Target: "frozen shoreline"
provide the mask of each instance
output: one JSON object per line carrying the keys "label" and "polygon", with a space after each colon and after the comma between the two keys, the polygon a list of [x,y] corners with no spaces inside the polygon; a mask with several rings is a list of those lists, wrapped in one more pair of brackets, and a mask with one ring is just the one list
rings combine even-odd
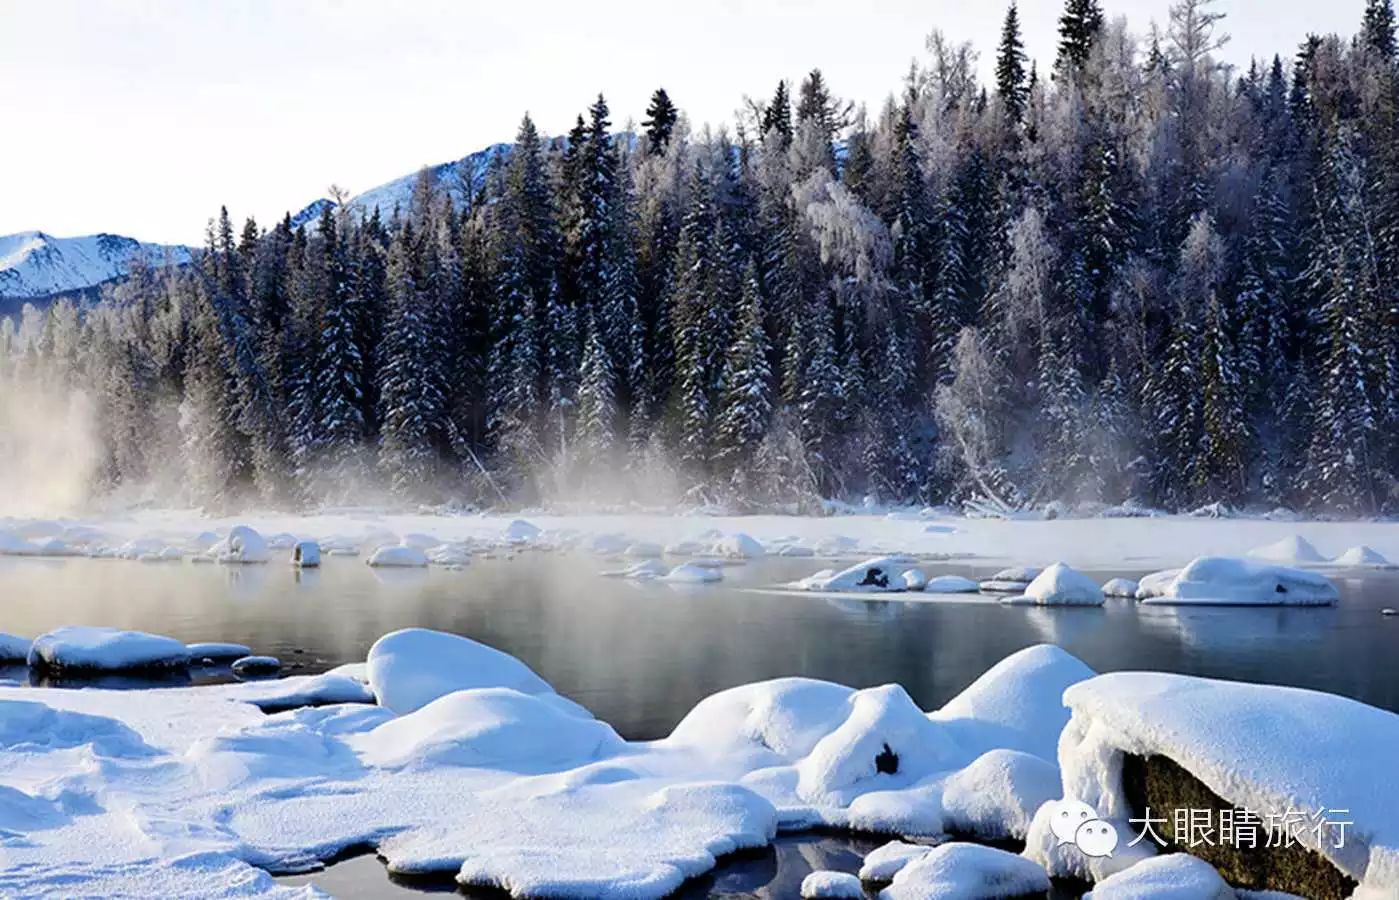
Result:
{"label": "frozen shoreline", "polygon": [[[1246,554],[1300,537],[1331,559],[1363,544],[1391,560],[1399,558],[1399,522],[1282,521],[1257,518],[1212,519],[1177,516],[1026,521],[919,515],[914,512],[807,517],[770,515],[716,516],[689,514],[603,514],[435,515],[356,510],[304,515],[253,512],[227,517],[206,517],[196,510],[150,510],[117,516],[51,520],[0,519],[0,535],[35,535],[35,546],[58,533],[115,549],[136,542],[135,550],[159,553],[161,547],[186,548],[245,524],[287,546],[274,547],[274,562],[290,552],[288,539],[315,540],[330,549],[352,546],[366,555],[382,543],[426,535],[441,544],[472,543],[505,547],[531,542],[510,531],[520,521],[541,531],[545,542],[619,554],[630,543],[644,543],[664,547],[711,542],[724,535],[747,534],[772,551],[786,547],[808,548],[816,557],[841,559],[897,553],[926,557],[964,559],[992,565],[1008,562],[1043,566],[1061,559],[1080,569],[1149,569],[1183,565],[1197,556]],[[60,537],[68,551],[78,542]],[[1298,558],[1293,564],[1314,565],[1316,561]],[[72,555],[60,547],[52,555]]]}

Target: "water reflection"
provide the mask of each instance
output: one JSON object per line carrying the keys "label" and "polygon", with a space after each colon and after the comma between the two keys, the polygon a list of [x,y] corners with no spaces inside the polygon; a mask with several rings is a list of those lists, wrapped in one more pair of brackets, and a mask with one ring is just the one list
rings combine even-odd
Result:
{"label": "water reflection", "polygon": [[[309,673],[363,658],[370,644],[385,632],[414,624],[469,635],[519,656],[565,692],[635,739],[664,735],[693,704],[712,692],[744,682],[787,675],[820,677],[858,686],[900,682],[925,709],[939,706],[1004,655],[1044,640],[1060,644],[1098,670],[1145,668],[1314,687],[1399,710],[1399,619],[1383,619],[1377,610],[1394,604],[1399,572],[1340,577],[1342,603],[1331,609],[1250,609],[1143,607],[1117,600],[1100,609],[1011,608],[974,596],[827,596],[772,592],[769,588],[831,565],[827,560],[777,559],[725,569],[722,584],[675,585],[604,578],[597,573],[613,566],[589,556],[525,552],[495,559],[476,558],[464,569],[373,570],[357,558],[327,557],[319,570],[298,570],[288,565],[231,567],[177,563],[150,565],[121,561],[0,559],[0,580],[6,595],[5,631],[32,635],[63,624],[108,625],[166,633],[187,641],[237,641]],[[927,565],[928,574],[988,575],[985,568],[952,563]],[[1093,572],[1100,579],[1139,572]]]}

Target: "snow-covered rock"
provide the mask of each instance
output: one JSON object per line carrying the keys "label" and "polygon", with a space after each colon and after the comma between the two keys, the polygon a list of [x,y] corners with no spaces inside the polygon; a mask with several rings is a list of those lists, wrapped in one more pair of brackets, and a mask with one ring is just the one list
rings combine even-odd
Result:
{"label": "snow-covered rock", "polygon": [[902,579],[907,590],[912,591],[924,591],[928,582],[928,577],[922,569],[912,568],[902,572]]}
{"label": "snow-covered rock", "polygon": [[1276,563],[1291,564],[1309,564],[1324,563],[1328,560],[1308,541],[1299,535],[1291,535],[1270,544],[1254,548],[1248,552],[1248,556]]}
{"label": "snow-covered rock", "polygon": [[990,668],[959,694],[928,717],[943,724],[956,742],[979,753],[996,748],[1019,750],[1051,762],[1056,759],[1059,736],[1070,716],[1062,701],[1064,690],[1095,675],[1093,670],[1059,646],[1040,644],[1016,652]]}
{"label": "snow-covered rock", "polygon": [[400,714],[410,713],[449,693],[468,689],[506,687],[528,694],[554,693],[551,686],[515,657],[464,637],[420,628],[410,628],[393,632],[382,637],[371,646],[367,659],[369,683],[380,704]]}
{"label": "snow-covered rock", "polygon": [[903,573],[916,568],[916,562],[913,558],[904,556],[884,556],[872,558],[837,572],[824,570],[788,585],[799,590],[829,592],[895,592],[908,590]]}
{"label": "snow-covered rock", "polygon": [[884,882],[892,880],[896,874],[910,863],[924,856],[933,848],[929,845],[909,843],[896,840],[885,844],[865,856],[858,874],[860,879],[868,881]]}
{"label": "snow-covered rock", "polygon": [[471,550],[463,543],[444,543],[426,550],[425,555],[431,565],[446,567],[460,567],[468,565],[471,560]]}
{"label": "snow-covered rock", "polygon": [[880,895],[881,900],[993,900],[1046,893],[1051,887],[1049,877],[1043,868],[1030,860],[1005,851],[977,844],[954,842],[941,845],[901,869]]}
{"label": "snow-covered rock", "polygon": [[227,642],[197,642],[186,645],[191,661],[197,663],[207,659],[216,662],[229,661],[252,655],[251,649],[243,644]]}
{"label": "snow-covered rock", "polygon": [[1031,582],[1041,574],[1043,570],[1039,567],[1027,566],[1013,566],[1001,570],[993,574],[990,578],[982,580],[979,584],[980,590],[992,593],[1021,593],[1028,587]]}
{"label": "snow-covered rock", "polygon": [[1193,605],[1302,606],[1334,604],[1340,596],[1331,580],[1319,573],[1232,557],[1200,557],[1190,563],[1162,586],[1152,575],[1151,590],[1160,592],[1143,595],[1149,579],[1144,579],[1137,595],[1143,604]]}
{"label": "snow-covered rock", "polygon": [[27,660],[32,642],[28,639],[5,633],[0,633],[0,663],[23,662]]}
{"label": "snow-covered rock", "polygon": [[539,527],[523,519],[515,519],[504,530],[503,538],[510,543],[529,543],[537,540],[543,532]]}
{"label": "snow-covered rock", "polygon": [[371,765],[395,768],[406,766],[503,766],[519,773],[563,763],[582,765],[621,747],[621,740],[609,725],[551,702],[552,691],[539,696],[501,687],[457,691],[440,697],[410,713],[387,721],[351,743]]}
{"label": "snow-covered rock", "polygon": [[281,671],[281,663],[279,659],[269,656],[243,656],[232,663],[231,670],[236,677],[243,678],[262,678],[274,676]]}
{"label": "snow-covered rock", "polygon": [[925,593],[939,593],[943,594],[974,593],[979,590],[979,584],[975,581],[965,577],[956,575],[944,575],[930,578],[925,585],[923,589]]}
{"label": "snow-covered rock", "polygon": [[416,547],[399,544],[378,547],[364,562],[371,567],[411,568],[421,568],[429,565],[428,555],[422,550]]}
{"label": "snow-covered rock", "polygon": [[1035,813],[1044,803],[1058,796],[1060,788],[1059,771],[1056,765],[1030,753],[1001,748],[988,751],[963,769],[950,776],[943,785],[941,802],[946,830],[989,840],[1022,839],[1028,832]]}
{"label": "snow-covered rock", "polygon": [[1392,568],[1393,564],[1383,555],[1366,545],[1357,545],[1346,550],[1331,561],[1332,565],[1344,567],[1365,568]]}
{"label": "snow-covered rock", "polygon": [[757,559],[766,555],[762,544],[746,533],[736,532],[722,537],[715,541],[709,552],[714,556],[726,559],[741,560]]}
{"label": "snow-covered rock", "polygon": [[1056,562],[1045,569],[1026,586],[1023,596],[1003,599],[1002,603],[1052,606],[1101,606],[1104,602],[1104,593],[1094,580],[1061,562]]}
{"label": "snow-covered rock", "polygon": [[865,896],[860,879],[848,873],[822,870],[810,873],[803,880],[800,886],[800,897],[805,898],[844,898],[844,900],[860,900]]}
{"label": "snow-covered rock", "polygon": [[1093,890],[1084,895],[1083,900],[1234,900],[1238,896],[1213,867],[1204,861],[1187,853],[1173,853],[1145,860],[1105,879],[1094,886]]}
{"label": "snow-covered rock", "polygon": [[1165,591],[1180,573],[1181,569],[1168,569],[1150,573],[1142,577],[1138,583],[1138,588],[1135,595],[1138,600],[1144,600],[1150,597],[1158,597],[1163,595]]}
{"label": "snow-covered rock", "polygon": [[1105,597],[1132,599],[1136,597],[1140,586],[1139,582],[1128,578],[1118,577],[1109,580],[1102,585],[1102,591]]}
{"label": "snow-covered rock", "polygon": [[291,558],[292,565],[302,568],[310,568],[319,567],[321,560],[321,547],[316,541],[302,541],[295,544]]}
{"label": "snow-covered rock", "polygon": [[250,564],[265,563],[271,560],[271,553],[267,543],[257,531],[248,526],[239,525],[232,528],[227,537],[210,548],[209,552],[218,562],[228,564]]}
{"label": "snow-covered rock", "polygon": [[605,571],[600,573],[605,577],[621,578],[640,581],[647,581],[664,576],[672,569],[657,559],[644,559],[640,562],[622,569]]}
{"label": "snow-covered rock", "polygon": [[1338,826],[1300,829],[1294,837],[1299,844],[1321,854],[1344,873],[1360,882],[1366,896],[1399,897],[1399,779],[1393,778],[1392,748],[1399,746],[1399,715],[1337,696],[1293,688],[1223,681],[1163,673],[1124,672],[1102,675],[1069,688],[1063,697],[1073,714],[1061,737],[1059,754],[1065,795],[1081,799],[1106,817],[1123,818],[1133,815],[1122,785],[1123,755],[1164,756],[1185,769],[1231,806],[1255,810],[1264,818],[1294,810],[1343,810],[1345,840],[1340,839]]}
{"label": "snow-covered rock", "polygon": [[112,671],[160,668],[179,668],[189,665],[190,655],[186,645],[170,637],[105,627],[65,626],[41,635],[34,640],[28,653],[28,663],[32,668]]}
{"label": "snow-covered rock", "polygon": [[718,582],[723,580],[723,574],[719,567],[701,565],[699,561],[692,561],[671,568],[665,575],[660,576],[660,580],[678,584],[704,584]]}

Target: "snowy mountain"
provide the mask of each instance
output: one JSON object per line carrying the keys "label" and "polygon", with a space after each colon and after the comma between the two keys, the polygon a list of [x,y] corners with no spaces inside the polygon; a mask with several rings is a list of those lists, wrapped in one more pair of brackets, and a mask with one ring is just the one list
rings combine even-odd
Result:
{"label": "snowy mountain", "polygon": [[38,230],[0,236],[0,299],[39,297],[87,288],[127,274],[134,258],[142,254],[153,263],[171,262],[181,264],[190,261],[191,252],[188,247],[141,242],[129,237],[104,233],[70,238],[57,238]]}
{"label": "snowy mountain", "polygon": [[[186,246],[145,243],[132,238],[107,233],[61,239],[37,230],[0,236],[0,300],[30,299],[83,290],[128,273],[132,258],[142,252],[154,265],[168,261],[179,265],[191,261],[193,249]],[[427,171],[446,191],[458,205],[483,186],[490,164],[498,157],[508,155],[512,144],[499,143],[454,161],[427,167]],[[397,208],[407,210],[419,173],[415,171],[352,197],[350,205],[370,212],[377,207],[386,218]],[[330,199],[317,199],[292,216],[292,225],[313,227],[323,208],[334,205]]]}
{"label": "snowy mountain", "polygon": [[[498,143],[454,161],[424,167],[429,176],[440,185],[458,206],[483,186],[491,164],[499,157],[507,157],[513,144]],[[411,202],[414,187],[419,176],[419,170],[372,188],[350,199],[349,205],[368,213],[377,208],[385,219],[391,216],[395,209],[407,210]],[[318,198],[291,217],[293,227],[303,224],[312,227],[325,207],[335,205],[329,198]]]}

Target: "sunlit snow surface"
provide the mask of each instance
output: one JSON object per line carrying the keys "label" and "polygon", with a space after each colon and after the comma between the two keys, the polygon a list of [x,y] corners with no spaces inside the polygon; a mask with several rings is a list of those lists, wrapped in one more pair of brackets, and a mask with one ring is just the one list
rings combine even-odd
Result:
{"label": "sunlit snow surface", "polygon": [[[1051,646],[1031,647],[1002,662],[943,710],[925,716],[897,686],[858,690],[811,680],[787,679],[735,688],[701,702],[667,740],[630,744],[501,653],[473,642],[409,631],[381,641],[404,654],[386,669],[371,652],[369,680],[411,713],[357,702],[264,715],[249,702],[342,699],[346,677],[334,675],[243,685],[133,692],[0,689],[0,779],[7,801],[0,806],[0,895],[37,896],[83,894],[238,896],[291,894],[261,872],[305,869],[347,847],[374,845],[395,872],[452,871],[465,884],[498,886],[518,895],[660,897],[715,865],[718,855],[768,843],[779,829],[829,824],[937,835],[952,827],[980,829],[988,837],[1023,834],[1031,812],[1055,786],[1053,762],[1041,756],[1068,719],[1058,695],[1090,673],[1080,662]],[[465,690],[443,670],[443,657],[485,683]]]}

